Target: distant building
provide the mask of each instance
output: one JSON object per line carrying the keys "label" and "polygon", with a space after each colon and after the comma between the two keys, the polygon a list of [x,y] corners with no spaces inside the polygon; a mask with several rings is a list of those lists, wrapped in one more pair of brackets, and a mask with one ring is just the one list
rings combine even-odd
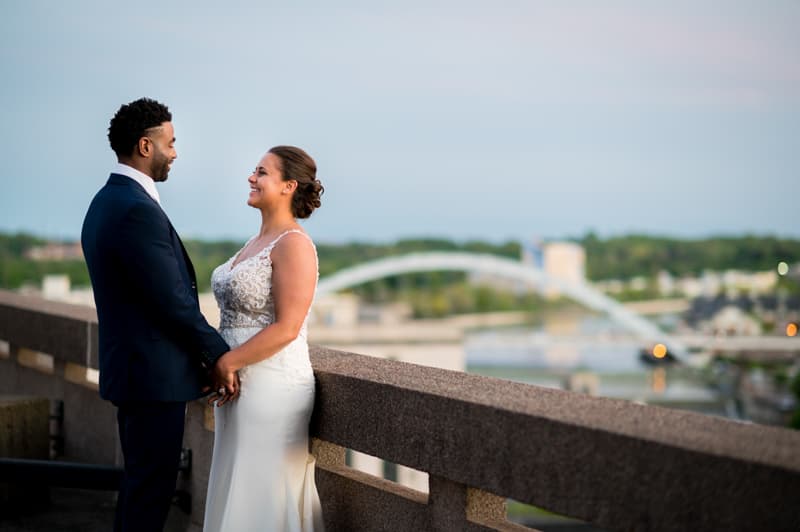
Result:
{"label": "distant building", "polygon": [[[778,275],[774,271],[748,272],[733,270],[718,272],[707,270],[700,277],[686,276],[676,278],[666,271],[660,271],[655,278],[655,286],[660,296],[665,297],[683,296],[688,298],[707,297],[714,297],[720,294],[725,294],[731,298],[741,294],[760,295],[771,293],[777,284]],[[606,280],[593,283],[597,288],[607,293],[612,294],[622,293],[625,286],[631,290],[642,290],[648,285],[645,277],[636,277],[626,282],[616,280]]]}
{"label": "distant building", "polygon": [[730,305],[723,308],[715,314],[708,323],[706,332],[713,335],[734,336],[755,336],[761,334],[761,326],[759,322],[740,308],[736,306]]}
{"label": "distant building", "polygon": [[656,285],[659,295],[664,296],[673,296],[677,289],[677,284],[674,277],[667,271],[662,270],[657,274],[656,281]]}
{"label": "distant building", "polygon": [[[586,261],[586,256],[584,248],[576,243],[568,242],[549,242],[544,247],[543,260],[544,270],[547,275],[552,278],[570,284],[583,284],[585,281]],[[546,294],[549,297],[554,297],[559,295],[558,289],[553,288],[549,288]]]}
{"label": "distant building", "polygon": [[385,326],[389,326],[407,322],[413,317],[413,309],[411,304],[403,301],[396,301],[396,302],[377,304],[368,304],[360,303],[358,310],[358,322],[378,324]]}
{"label": "distant building", "polygon": [[598,290],[604,293],[614,295],[621,294],[625,289],[625,282],[621,280],[617,279],[607,279],[609,280],[596,281],[591,284]]}
{"label": "distant building", "polygon": [[61,275],[55,274],[53,275],[46,275],[42,281],[42,294],[46,299],[61,300],[68,298],[71,290],[71,282],[68,275]]}
{"label": "distant building", "polygon": [[310,314],[310,323],[314,325],[328,327],[333,327],[337,326],[348,327],[356,326],[359,321],[360,301],[357,295],[344,293],[342,294],[329,294],[315,299]]}
{"label": "distant building", "polygon": [[700,278],[692,277],[683,277],[677,281],[677,291],[688,298],[701,297],[712,297],[723,292],[733,297],[739,294],[745,294],[760,295],[770,293],[776,285],[778,277],[775,271],[751,272],[746,272],[734,270],[727,270],[723,272],[704,271]]}
{"label": "distant building", "polygon": [[62,274],[52,274],[43,276],[41,287],[31,286],[21,289],[21,293],[33,295],[56,301],[79,305],[94,307],[95,303],[92,290],[88,287],[84,288],[72,288],[69,276]]}
{"label": "distant building", "polygon": [[53,242],[40,246],[30,247],[23,255],[30,260],[41,261],[81,260],[83,260],[83,254],[81,246],[79,242],[67,243],[58,243]]}
{"label": "distant building", "polygon": [[[740,294],[734,297],[723,294],[709,297],[699,297],[692,299],[690,308],[687,312],[685,317],[687,322],[692,328],[706,332],[725,334],[727,330],[732,334],[743,334],[750,329],[750,325],[731,325],[732,321],[736,321],[743,315],[777,327],[775,332],[782,334],[786,322],[796,320],[800,314],[800,296],[756,295],[752,294],[748,295]],[[737,307],[742,314],[733,314],[729,307]]]}
{"label": "distant building", "polygon": [[629,289],[636,292],[642,292],[647,290],[649,283],[647,277],[641,276],[637,276],[630,279],[628,285]]}

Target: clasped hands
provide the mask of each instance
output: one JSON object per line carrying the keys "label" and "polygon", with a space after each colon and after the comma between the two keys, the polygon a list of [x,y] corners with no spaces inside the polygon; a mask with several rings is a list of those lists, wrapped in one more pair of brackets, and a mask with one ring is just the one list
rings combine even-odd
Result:
{"label": "clasped hands", "polygon": [[220,406],[239,397],[241,389],[241,382],[238,372],[233,369],[228,365],[224,355],[217,360],[210,373],[210,378],[212,383],[212,387],[205,387],[204,391],[214,390],[208,399],[208,404],[212,404],[216,403],[216,406]]}

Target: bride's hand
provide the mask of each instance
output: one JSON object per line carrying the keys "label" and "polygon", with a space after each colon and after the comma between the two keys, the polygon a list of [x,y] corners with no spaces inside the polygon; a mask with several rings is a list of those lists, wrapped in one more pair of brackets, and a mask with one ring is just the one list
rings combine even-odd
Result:
{"label": "bride's hand", "polygon": [[209,405],[221,406],[228,402],[238,399],[240,392],[240,380],[237,372],[232,375],[235,382],[233,387],[235,391],[233,393],[229,393],[227,387],[224,385],[219,385],[216,391],[210,395],[207,401]]}
{"label": "bride's hand", "polygon": [[241,382],[237,371],[230,367],[227,362],[224,355],[216,363],[212,371],[212,381],[214,385],[215,392],[209,397],[208,404],[216,403],[218,407],[230,401],[237,399],[240,393]]}

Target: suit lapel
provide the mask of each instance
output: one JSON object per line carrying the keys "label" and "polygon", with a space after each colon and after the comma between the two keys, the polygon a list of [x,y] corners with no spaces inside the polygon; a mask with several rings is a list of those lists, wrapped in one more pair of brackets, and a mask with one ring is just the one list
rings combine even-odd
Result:
{"label": "suit lapel", "polygon": [[194,269],[193,264],[178,234],[166,213],[158,202],[150,196],[142,186],[134,180],[126,176],[112,173],[109,179],[109,183],[129,186],[138,193],[154,203],[162,213],[167,221],[170,229],[172,242],[177,254],[177,250],[179,249],[183,258],[185,269],[188,274],[190,283],[195,295],[197,295],[197,290],[196,273]]}
{"label": "suit lapel", "polygon": [[[185,248],[182,241],[176,231],[172,228],[173,233],[178,242],[179,245],[182,252],[187,269],[190,276],[192,286],[196,294],[197,290],[196,274],[194,269],[193,264]],[[171,222],[170,225],[172,227]]]}
{"label": "suit lapel", "polygon": [[169,224],[173,243],[173,247],[180,250],[186,272],[188,273],[190,284],[196,296],[197,296],[197,289],[196,274],[190,257],[184,246],[182,241],[168,217],[164,214]]}

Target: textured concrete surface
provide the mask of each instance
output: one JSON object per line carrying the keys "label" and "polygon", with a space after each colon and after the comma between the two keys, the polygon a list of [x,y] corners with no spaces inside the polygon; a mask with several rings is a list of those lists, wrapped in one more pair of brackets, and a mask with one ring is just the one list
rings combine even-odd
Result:
{"label": "textured concrete surface", "polygon": [[7,457],[35,459],[47,459],[49,450],[49,401],[45,398],[30,396],[22,396],[0,395],[0,456]]}
{"label": "textured concrete surface", "polygon": [[431,530],[429,513],[427,511],[427,499],[425,495],[393,483],[344,466],[318,466],[316,474],[317,485],[323,505],[323,515],[327,532],[348,532],[356,530],[393,531],[412,530],[416,531]]}
{"label": "textured concrete surface", "polygon": [[578,394],[316,348],[312,354],[320,391],[312,429],[313,436],[457,482],[616,530],[717,530],[796,529],[800,523],[800,432],[734,422],[718,418]]}
{"label": "textured concrete surface", "polygon": [[[317,476],[326,520],[332,530],[513,530],[519,527],[497,522],[498,508],[489,496],[485,505],[470,503],[470,488],[528,503],[612,530],[797,530],[800,526],[800,433],[550,389],[312,347],[312,361],[318,381],[317,402],[311,428],[312,436],[329,443],[321,454],[332,462],[319,468]],[[95,391],[60,377],[65,361],[92,362],[96,336],[92,309],[46,303],[0,292],[0,338],[11,342],[11,358],[0,359],[0,391],[32,393],[65,400],[65,433],[68,454],[96,462],[119,461],[112,407],[98,398]],[[213,435],[206,427],[206,411],[200,403],[189,406],[186,442],[195,451],[192,474],[182,477],[178,485],[192,492],[192,517],[180,522],[180,530],[199,530]],[[430,497],[342,466],[342,451],[334,446],[357,450],[431,474]],[[17,365],[14,351],[18,346],[46,352],[56,356],[55,375]],[[485,517],[484,525],[466,521],[468,507],[472,516]]]}
{"label": "textured concrete surface", "polygon": [[188,404],[184,437],[184,447],[192,449],[192,467],[189,473],[179,473],[177,488],[185,491],[191,495],[191,513],[189,520],[194,528],[202,529],[203,518],[205,511],[205,503],[213,446],[214,433],[205,428],[205,421],[208,407],[205,401],[199,400]]}
{"label": "textured concrete surface", "polygon": [[[28,396],[14,396],[2,395],[0,399],[0,457],[45,460],[49,455],[49,401],[43,398]],[[12,485],[0,482],[0,514],[11,513],[17,509],[37,509],[47,502],[47,488],[42,486],[28,485]]]}
{"label": "textured concrete surface", "polygon": [[11,359],[0,359],[0,393],[7,392],[32,394],[40,397],[63,400],[64,406],[64,418],[62,428],[62,435],[64,439],[64,452],[62,460],[113,465],[121,463],[121,453],[119,449],[116,422],[116,410],[111,403],[100,399],[97,391],[36,370],[18,365]]}
{"label": "textured concrete surface", "polygon": [[98,363],[97,350],[97,323],[96,312],[92,308],[45,300],[40,298],[20,295],[0,289],[0,339],[14,341],[10,343],[55,356],[65,362],[70,362],[96,368]]}

